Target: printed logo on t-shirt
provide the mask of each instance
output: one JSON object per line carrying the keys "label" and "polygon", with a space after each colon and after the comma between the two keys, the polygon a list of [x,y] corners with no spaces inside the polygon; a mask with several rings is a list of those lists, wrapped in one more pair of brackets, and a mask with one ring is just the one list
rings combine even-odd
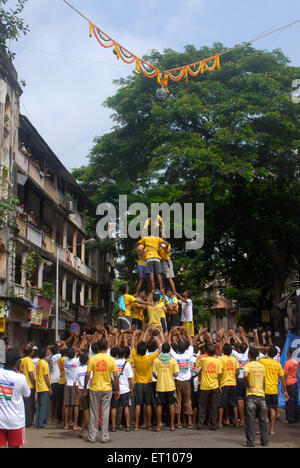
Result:
{"label": "printed logo on t-shirt", "polygon": [[0,381],[0,400],[2,400],[11,401],[13,397],[13,393],[14,385],[16,385],[12,382],[4,381]]}
{"label": "printed logo on t-shirt", "polygon": [[96,367],[96,371],[100,373],[102,373],[107,371],[107,364],[105,360],[99,360],[98,362],[97,360]]}
{"label": "printed logo on t-shirt", "polygon": [[209,363],[207,367],[206,372],[209,374],[214,374],[218,371],[217,370],[216,364],[212,363]]}

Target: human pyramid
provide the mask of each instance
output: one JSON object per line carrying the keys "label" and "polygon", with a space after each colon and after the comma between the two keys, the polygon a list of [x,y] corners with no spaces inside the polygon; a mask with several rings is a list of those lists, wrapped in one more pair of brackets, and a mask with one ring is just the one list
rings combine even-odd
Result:
{"label": "human pyramid", "polygon": [[[78,336],[73,334],[65,341],[61,340],[43,347],[30,343],[23,351],[23,358],[19,361],[19,351],[7,349],[4,369],[0,369],[0,381],[17,382],[25,404],[24,420],[12,421],[4,406],[0,404],[0,423],[9,426],[14,434],[8,441],[7,430],[3,438],[0,425],[0,445],[22,446],[24,437],[20,430],[33,424],[37,428],[47,428],[49,418],[60,423],[65,430],[78,431],[78,435],[89,443],[95,443],[101,428],[101,443],[111,442],[111,434],[117,430],[136,431],[143,429],[151,431],[206,429],[214,431],[225,426],[246,426],[246,446],[253,447],[255,443],[255,420],[259,420],[261,445],[266,446],[274,432],[278,409],[279,381],[286,401],[286,419],[291,425],[299,420],[297,376],[298,364],[293,358],[294,349],[288,349],[288,359],[283,370],[280,363],[280,349],[273,345],[270,331],[259,336],[258,329],[248,333],[241,327],[237,330],[209,330],[202,327],[194,334],[193,307],[190,291],[185,291],[182,296],[176,293],[170,245],[164,237],[148,235],[140,239],[137,245],[139,282],[135,294],[130,296],[127,285],[120,287],[118,327],[114,328],[108,324],[97,326],[93,333],[83,332]],[[142,289],[144,280],[148,281],[148,292]],[[165,278],[169,283],[165,292],[164,283]],[[193,438],[198,434],[191,432]],[[18,408],[19,416],[23,412]]]}

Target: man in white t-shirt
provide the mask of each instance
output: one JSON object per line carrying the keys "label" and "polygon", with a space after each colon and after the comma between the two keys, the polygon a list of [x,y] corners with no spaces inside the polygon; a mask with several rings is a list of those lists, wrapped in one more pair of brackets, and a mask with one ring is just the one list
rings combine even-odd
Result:
{"label": "man in white t-shirt", "polygon": [[51,407],[50,412],[52,421],[58,420],[58,407],[60,399],[59,389],[60,371],[58,364],[58,362],[62,355],[58,351],[58,347],[56,344],[51,348],[52,355],[50,355],[48,363],[49,363],[50,377],[52,393],[51,403]]}
{"label": "man in white t-shirt", "polygon": [[79,410],[79,397],[77,385],[77,370],[80,365],[79,357],[78,359],[75,355],[75,352],[73,348],[70,348],[68,351],[67,356],[64,362],[65,380],[64,398],[65,414],[65,430],[68,430],[70,425],[72,424],[72,416],[74,411],[74,417],[73,430],[80,430],[80,427],[78,426]]}
{"label": "man in white t-shirt", "polygon": [[6,363],[3,368],[0,369],[0,447],[19,447],[25,445],[25,410],[23,398],[28,398],[31,393],[25,375],[16,372],[16,366],[20,359],[18,351],[10,349],[6,353]]}
{"label": "man in white t-shirt", "polygon": [[182,428],[181,415],[181,409],[183,403],[183,413],[187,416],[188,420],[187,428],[192,429],[193,427],[192,421],[193,415],[191,396],[191,360],[194,353],[194,349],[191,337],[186,328],[182,327],[178,327],[178,328],[186,331],[187,335],[187,340],[178,340],[176,352],[171,346],[171,355],[177,362],[179,369],[179,374],[175,377],[176,391],[176,398],[175,411],[177,422],[177,427]]}
{"label": "man in white t-shirt", "polygon": [[182,306],[181,317],[181,324],[184,328],[185,326],[189,332],[191,336],[194,336],[194,332],[193,311],[193,303],[191,299],[191,295],[192,295],[191,291],[188,290],[183,293],[183,296],[180,296],[177,292],[176,295],[180,300],[178,301],[181,306]]}
{"label": "man in white t-shirt", "polygon": [[126,431],[130,431],[130,413],[129,409],[133,395],[133,391],[132,384],[133,373],[132,368],[129,362],[127,362],[124,358],[125,351],[122,347],[117,349],[117,356],[116,360],[117,372],[119,378],[120,398],[116,400],[114,394],[112,398],[111,405],[112,432],[116,431],[116,422],[117,408],[122,406],[124,413],[126,425]]}

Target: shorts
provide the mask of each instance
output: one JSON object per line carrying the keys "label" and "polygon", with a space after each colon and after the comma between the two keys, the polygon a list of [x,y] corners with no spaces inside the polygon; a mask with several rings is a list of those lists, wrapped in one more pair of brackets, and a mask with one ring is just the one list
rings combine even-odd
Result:
{"label": "shorts", "polygon": [[150,275],[151,273],[156,274],[162,274],[162,271],[161,262],[158,258],[157,260],[150,259],[146,261],[145,271],[146,275]]}
{"label": "shorts", "polygon": [[175,277],[172,260],[162,260],[161,263],[162,271],[165,279],[173,278]]}
{"label": "shorts", "polygon": [[135,402],[136,406],[141,406],[144,404],[148,405],[152,405],[154,401],[153,391],[153,387],[152,382],[150,383],[144,383],[146,384],[140,383],[136,383],[134,388]]}
{"label": "shorts", "polygon": [[236,386],[225,386],[223,387],[222,388],[222,393],[220,397],[219,406],[219,408],[223,408],[223,409],[229,405],[233,408],[237,408],[237,397]]}
{"label": "shorts", "polygon": [[132,320],[132,326],[135,326],[137,330],[142,330],[142,328],[143,322],[141,320],[134,318]]}
{"label": "shorts", "polygon": [[17,447],[23,446],[26,444],[25,433],[25,427],[13,430],[0,429],[0,447],[4,447],[8,446]]}
{"label": "shorts", "polygon": [[146,275],[145,266],[139,265],[137,266],[138,278],[141,279],[146,279]]}
{"label": "shorts", "polygon": [[190,322],[182,322],[182,326],[187,328],[188,331],[191,336],[194,336],[194,322],[192,321]]}
{"label": "shorts", "polygon": [[64,406],[78,406],[79,404],[79,396],[75,387],[73,386],[69,386],[65,385],[64,392]]}
{"label": "shorts", "polygon": [[168,392],[156,392],[155,403],[158,405],[163,405],[161,406],[168,405],[172,405],[176,403],[176,392],[174,391],[170,391]]}
{"label": "shorts", "polygon": [[171,315],[170,324],[171,329],[173,327],[177,327],[181,325],[181,321],[180,314],[173,314],[175,315]]}
{"label": "shorts", "polygon": [[246,381],[243,379],[245,378],[238,378],[237,380],[236,395],[237,401],[245,400],[246,398]]}
{"label": "shorts", "polygon": [[51,400],[54,402],[59,402],[60,400],[60,393],[59,384],[57,383],[53,383],[52,385],[51,383],[52,395]]}
{"label": "shorts", "polygon": [[123,407],[121,408],[127,407],[131,407],[132,405],[130,393],[124,393],[126,394],[121,394],[118,400],[115,399],[115,395],[113,394],[111,402],[111,408],[116,408]]}
{"label": "shorts", "polygon": [[167,325],[166,318],[161,318],[161,323],[162,329],[165,334],[167,333]]}
{"label": "shorts", "polygon": [[132,318],[124,315],[125,316],[119,316],[118,321],[118,329],[121,330],[127,330],[132,328]]}
{"label": "shorts", "polygon": [[277,409],[279,405],[279,401],[278,394],[266,394],[265,397],[266,407],[270,409]]}
{"label": "shorts", "polygon": [[88,411],[89,409],[89,391],[88,394],[85,396],[83,396],[83,391],[85,390],[80,390],[79,399],[79,410],[82,411]]}

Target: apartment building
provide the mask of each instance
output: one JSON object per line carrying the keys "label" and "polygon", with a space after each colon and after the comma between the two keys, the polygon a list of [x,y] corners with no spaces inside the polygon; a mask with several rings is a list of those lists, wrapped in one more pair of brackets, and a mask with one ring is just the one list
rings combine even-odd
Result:
{"label": "apartment building", "polygon": [[52,340],[55,335],[56,292],[58,287],[59,330],[62,337],[68,334],[71,324],[75,322],[79,324],[81,330],[88,330],[107,319],[111,315],[113,296],[114,259],[111,253],[102,254],[93,248],[92,239],[88,239],[85,223],[85,213],[94,214],[94,207],[84,192],[28,119],[19,113],[19,98],[22,92],[18,84],[17,73],[6,55],[2,53],[0,59],[0,151],[1,176],[0,197],[5,200],[9,192],[18,199],[13,215],[13,225],[3,218],[0,224],[0,333],[8,337],[10,346],[22,346],[30,340],[37,342]]}

